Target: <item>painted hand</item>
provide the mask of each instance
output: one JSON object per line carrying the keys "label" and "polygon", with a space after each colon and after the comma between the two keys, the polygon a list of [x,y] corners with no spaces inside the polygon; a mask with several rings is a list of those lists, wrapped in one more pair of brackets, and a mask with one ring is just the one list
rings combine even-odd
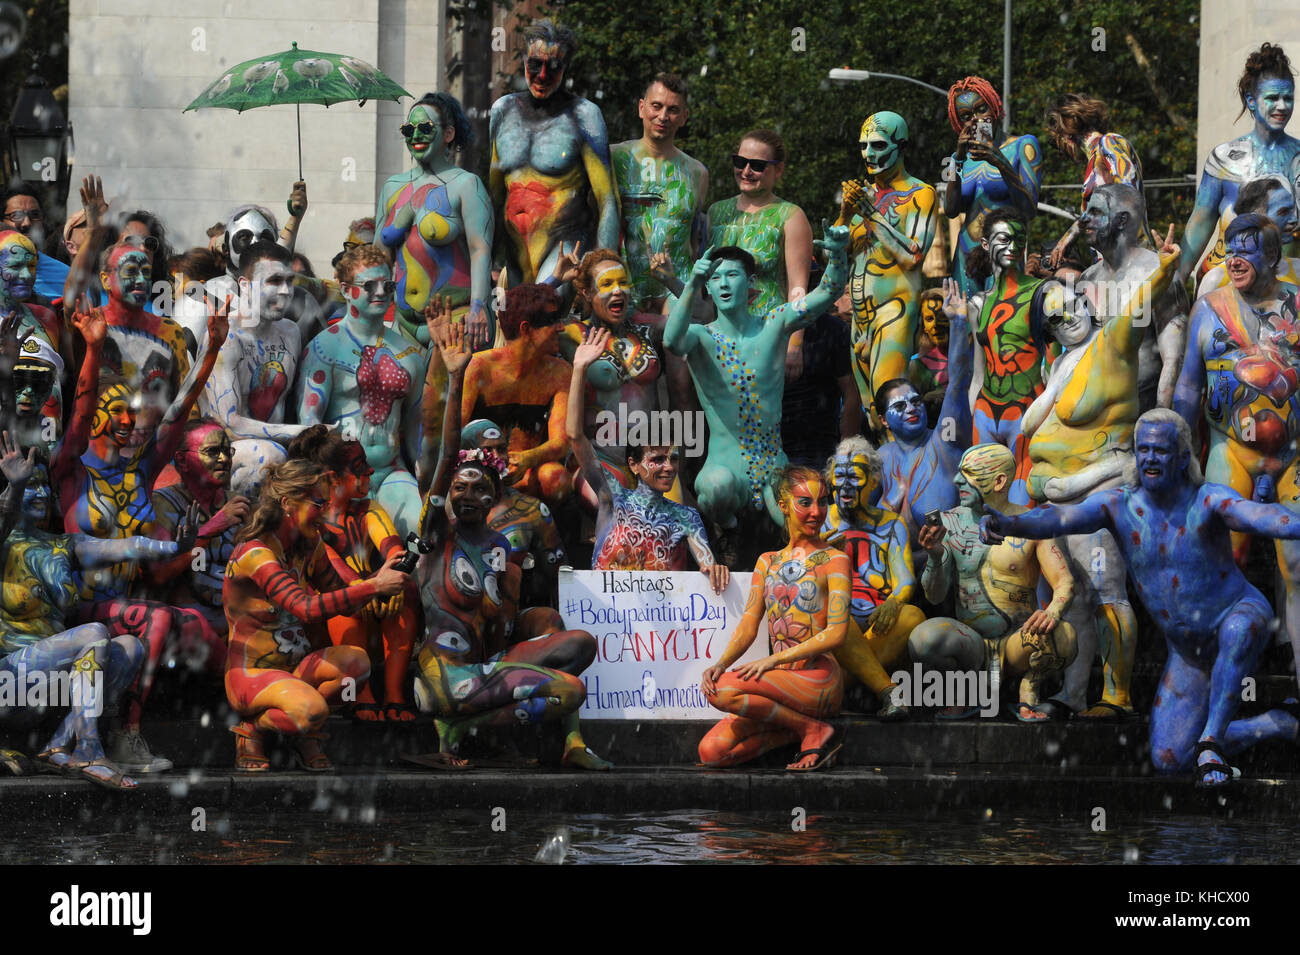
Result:
{"label": "painted hand", "polygon": [[714,260],[715,246],[710,246],[693,265],[688,282],[692,287],[697,287],[705,283],[718,265]]}
{"label": "painted hand", "polygon": [[[107,325],[102,313],[97,310],[83,310],[79,308],[74,313],[71,320],[73,325],[79,332],[88,347],[96,347],[102,345],[107,335]],[[78,306],[85,304],[78,301]]]}
{"label": "painted hand", "polygon": [[701,692],[707,695],[713,695],[716,691],[716,683],[726,670],[720,665],[716,665],[708,668],[702,673],[700,683]]}
{"label": "painted hand", "polygon": [[0,471],[11,485],[24,486],[34,471],[36,449],[34,445],[24,457],[16,441],[11,438],[8,430],[0,433]]}
{"label": "painted hand", "polygon": [[431,341],[437,341],[438,333],[437,329],[441,326],[448,326],[452,323],[451,316],[453,309],[449,298],[443,297],[431,296],[424,310],[424,316]]}
{"label": "painted hand", "polygon": [[102,180],[97,176],[89,176],[84,178],[80,191],[83,208],[86,215],[88,232],[93,231],[98,228],[109,208],[109,204],[104,198]]}
{"label": "painted hand", "polygon": [[960,317],[965,319],[966,315],[967,301],[965,296],[956,280],[952,278],[944,278],[943,283],[943,310],[950,320]]}
{"label": "painted hand", "polygon": [[846,223],[854,214],[859,213],[862,207],[863,189],[862,184],[855,179],[842,182],[841,220]]}
{"label": "painted hand", "polygon": [[1005,516],[985,502],[984,507],[984,516],[980,519],[979,528],[981,541],[986,544],[995,545],[1003,542],[1005,535],[1001,530],[1005,525]]}
{"label": "painted hand", "polygon": [[287,208],[291,217],[299,218],[304,215],[308,207],[308,201],[305,181],[300,180],[294,183],[292,190],[287,202]]}
{"label": "painted hand", "polygon": [[943,541],[946,535],[946,529],[941,525],[935,525],[925,524],[919,529],[917,538],[918,544],[936,558],[941,554]]}
{"label": "painted hand", "polygon": [[208,319],[207,326],[208,348],[219,350],[227,337],[229,329],[229,311],[233,298],[228,296],[223,303],[219,305]]}
{"label": "painted hand", "polygon": [[562,284],[570,282],[577,276],[582,256],[581,251],[581,242],[575,242],[573,249],[566,253],[561,245],[552,276]]}
{"label": "painted hand", "polygon": [[1166,260],[1179,257],[1181,253],[1181,247],[1173,241],[1175,232],[1175,225],[1171,222],[1166,233],[1162,240],[1158,251],[1162,260]]}
{"label": "painted hand", "polygon": [[850,241],[850,230],[848,226],[836,226],[830,225],[823,218],[823,239],[815,241],[814,246],[831,253],[847,249]]}
{"label": "painted hand", "polygon": [[660,251],[652,253],[649,264],[651,275],[660,282],[665,284],[675,279],[676,273],[671,258],[668,253]]}
{"label": "painted hand", "polygon": [[611,338],[611,332],[605,327],[593,326],[586,330],[583,342],[578,346],[573,359],[573,368],[585,370],[603,355]]}
{"label": "painted hand", "polygon": [[748,682],[757,680],[766,672],[774,668],[775,664],[775,658],[770,655],[759,660],[744,664],[732,670],[740,680]]}
{"label": "painted hand", "polygon": [[1021,628],[1023,633],[1038,636],[1045,636],[1051,634],[1059,623],[1058,617],[1044,610],[1036,610],[1024,623]]}
{"label": "painted hand", "polygon": [[231,527],[237,526],[247,520],[251,512],[251,505],[249,499],[242,495],[232,495],[221,508],[199,532],[205,536],[218,536]]}
{"label": "painted hand", "polygon": [[875,634],[879,636],[890,632],[896,623],[901,610],[901,604],[891,595],[872,612],[866,620],[867,626]]}
{"label": "painted hand", "polygon": [[488,345],[489,323],[485,306],[480,302],[471,303],[471,307],[466,319],[467,341],[472,350],[478,350]]}
{"label": "painted hand", "polygon": [[198,536],[200,522],[198,500],[190,502],[177,524],[175,541],[177,553],[192,551]]}
{"label": "painted hand", "polygon": [[472,353],[466,341],[466,328],[460,324],[440,324],[430,326],[432,336],[436,327],[437,333],[433,340],[438,348],[444,364],[449,375],[455,377],[462,376],[472,357]]}
{"label": "painted hand", "polygon": [[729,568],[721,564],[716,563],[700,569],[709,578],[711,587],[716,594],[722,594],[728,585],[729,581]]}
{"label": "painted hand", "polygon": [[0,366],[6,375],[11,372],[14,365],[21,354],[21,346],[34,332],[34,327],[29,327],[23,330],[21,335],[18,331],[22,317],[22,309],[16,309],[5,316],[0,323]]}
{"label": "painted hand", "polygon": [[380,595],[387,597],[401,593],[409,576],[395,566],[403,559],[401,553],[394,551],[388,558],[378,572],[371,577],[370,581],[376,585]]}

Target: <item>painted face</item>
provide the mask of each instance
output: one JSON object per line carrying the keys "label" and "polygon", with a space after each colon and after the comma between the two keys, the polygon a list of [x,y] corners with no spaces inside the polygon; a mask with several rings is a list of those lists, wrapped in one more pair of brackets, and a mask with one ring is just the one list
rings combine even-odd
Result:
{"label": "painted face", "polygon": [[1292,78],[1267,77],[1260,80],[1256,86],[1254,95],[1247,97],[1247,105],[1256,120],[1264,124],[1270,131],[1281,132],[1288,123],[1294,109],[1295,95],[1295,84]]}
{"label": "painted face", "polygon": [[801,537],[815,537],[819,535],[829,508],[829,493],[821,477],[797,481],[781,497],[781,509],[786,517],[786,530],[791,540]]}
{"label": "painted face", "polygon": [[1101,239],[1108,238],[1111,232],[1110,225],[1110,210],[1105,198],[1095,192],[1089,199],[1086,207],[1079,220],[1080,229],[1089,246],[1096,248]]}
{"label": "painted face", "polygon": [[186,483],[202,483],[212,487],[228,488],[232,469],[232,451],[229,438],[221,427],[209,426],[201,430],[197,429],[185,437],[186,446],[175,455],[177,468]]}
{"label": "painted face", "polygon": [[1274,273],[1274,263],[1266,258],[1259,231],[1244,231],[1233,236],[1227,244],[1227,256],[1225,265],[1232,284],[1239,291],[1246,291],[1255,286],[1257,282],[1271,278]]}
{"label": "painted face", "polygon": [[14,195],[6,202],[3,216],[5,226],[33,238],[33,242],[39,243],[37,236],[44,238],[43,215],[39,202],[30,196]]}
{"label": "painted face", "polygon": [[874,176],[888,171],[901,161],[902,147],[908,137],[907,123],[898,114],[890,112],[879,112],[867,118],[860,131],[859,143],[862,157],[868,174]]}
{"label": "painted face", "polygon": [[1081,344],[1088,339],[1094,326],[1094,318],[1090,304],[1085,295],[1076,293],[1075,289],[1052,281],[1048,286],[1044,299],[1044,309],[1047,329],[1058,342],[1068,348]]}
{"label": "painted face", "polygon": [[390,268],[386,265],[376,265],[357,273],[345,288],[350,307],[362,318],[373,320],[382,320],[393,300],[394,287]]}
{"label": "painted face", "polygon": [[358,443],[349,443],[346,470],[339,478],[342,483],[347,497],[356,500],[368,497],[374,468],[369,465],[363,447]]}
{"label": "painted face", "polygon": [[147,252],[126,245],[122,251],[115,254],[109,265],[110,271],[100,278],[107,278],[105,284],[110,296],[120,300],[129,307],[139,309],[147,302],[150,290],[151,269]]}
{"label": "painted face", "polygon": [[680,456],[677,448],[667,447],[646,447],[641,460],[631,468],[645,485],[660,493],[666,493],[671,490],[680,467]]}
{"label": "painted face", "polygon": [[1190,460],[1190,451],[1179,447],[1177,426],[1168,422],[1144,422],[1137,427],[1135,435],[1135,453],[1139,482],[1146,491],[1158,493],[1169,490],[1180,482]]}
{"label": "painted face", "polygon": [[656,82],[647,90],[646,94],[638,103],[638,113],[643,125],[643,135],[652,140],[662,142],[671,142],[688,117],[688,113],[684,97],[668,89],[660,83]]}
{"label": "painted face", "polygon": [[301,499],[286,499],[283,503],[286,513],[294,523],[300,536],[309,541],[317,540],[324,520],[323,515],[328,503],[331,492],[330,482],[322,479],[313,489],[309,495]]}
{"label": "painted face", "polygon": [[127,447],[135,428],[136,416],[141,403],[138,395],[126,386],[118,384],[106,389],[101,395],[92,424],[92,436],[97,438],[107,436],[119,447]]}
{"label": "painted face", "polygon": [[20,359],[13,369],[12,376],[16,411],[20,417],[29,418],[38,415],[53,390],[55,379],[55,367],[45,361],[30,359]]}
{"label": "painted face", "polygon": [[48,470],[45,464],[39,462],[35,467],[31,478],[24,489],[22,505],[24,513],[36,524],[42,524],[48,516],[51,500]]}
{"label": "painted face", "polygon": [[914,439],[922,435],[927,427],[927,423],[923,400],[913,386],[896,387],[890,394],[885,410],[885,423],[893,435],[906,439]]}
{"label": "painted face", "polygon": [[524,63],[526,78],[530,92],[534,98],[543,100],[549,98],[559,89],[564,77],[567,64],[560,47],[554,44],[548,44],[541,40],[533,40],[527,50]]}
{"label": "painted face", "polygon": [[[783,168],[783,164],[776,163],[774,149],[767,144],[753,139],[746,139],[741,142],[737,153],[733,159],[733,171],[740,192],[747,195],[759,195],[772,190]],[[745,160],[756,160],[762,167],[761,171],[756,168],[756,164]],[[743,168],[734,168],[736,164],[744,162]]]}
{"label": "painted face", "polygon": [[19,301],[25,301],[31,297],[34,286],[37,255],[29,240],[16,233],[10,233],[4,240],[0,240],[0,277],[8,294]]}
{"label": "painted face", "polygon": [[1296,200],[1292,193],[1290,188],[1280,182],[1277,187],[1270,190],[1268,195],[1267,214],[1278,227],[1283,234],[1283,242],[1295,234],[1300,226],[1300,220],[1297,216]]}
{"label": "painted face", "polygon": [[988,104],[978,94],[971,91],[963,91],[957,95],[954,106],[958,121],[963,128],[973,120],[992,120],[992,114]]}
{"label": "painted face", "polygon": [[410,112],[406,123],[401,130],[405,138],[408,150],[416,161],[420,162],[436,155],[444,155],[447,141],[454,136],[454,130],[445,130],[436,109],[417,104]]}
{"label": "painted face", "polygon": [[920,309],[923,329],[935,345],[942,349],[946,349],[949,333],[949,324],[947,316],[942,307],[942,299],[932,296],[922,300]]}
{"label": "painted face", "polygon": [[243,253],[256,241],[277,242],[273,225],[263,214],[255,209],[251,209],[242,213],[227,226],[226,241],[231,266],[236,270],[240,269],[240,264]]}
{"label": "painted face", "polygon": [[995,491],[999,476],[1005,477],[1008,487],[1014,474],[1015,461],[1010,451],[998,444],[981,444],[968,449],[963,455],[953,482],[958,492],[959,502],[963,506],[979,508]]}
{"label": "painted face", "polygon": [[486,520],[497,497],[494,483],[481,466],[467,465],[458,469],[453,476],[447,499],[447,506],[451,516],[459,522],[467,524],[480,524]]}
{"label": "painted face", "polygon": [[747,304],[751,281],[741,262],[731,259],[723,259],[709,278],[707,285],[710,295],[717,306],[721,309],[727,309],[735,303]]}
{"label": "painted face", "polygon": [[861,454],[847,455],[837,454],[832,463],[832,485],[840,515],[852,520],[862,517],[869,505],[869,497],[879,483],[878,477],[872,474],[870,467],[865,456]]}
{"label": "painted face", "polygon": [[250,291],[254,319],[274,321],[284,317],[292,302],[294,274],[292,267],[288,264],[271,259],[262,259],[254,263]]}
{"label": "painted face", "polygon": [[982,244],[989,253],[994,264],[1001,272],[1022,263],[1025,244],[1025,232],[1023,226],[1016,222],[998,221],[993,226],[991,232],[981,240]]}
{"label": "painted face", "polygon": [[630,304],[630,282],[625,268],[622,263],[613,260],[597,264],[593,276],[592,309],[598,320],[611,325],[619,325],[627,316]]}

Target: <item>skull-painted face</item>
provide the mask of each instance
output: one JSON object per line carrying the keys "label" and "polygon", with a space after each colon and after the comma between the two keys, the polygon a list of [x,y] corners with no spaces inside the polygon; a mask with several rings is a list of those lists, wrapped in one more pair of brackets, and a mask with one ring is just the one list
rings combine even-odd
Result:
{"label": "skull-painted face", "polygon": [[835,454],[831,467],[832,488],[840,515],[851,521],[859,520],[868,509],[870,496],[879,483],[879,477],[872,470],[866,456],[860,453],[851,455]]}
{"label": "skull-painted face", "polygon": [[883,111],[871,115],[864,122],[860,132],[859,143],[862,157],[868,174],[874,176],[893,170],[901,161],[903,147],[909,138],[907,124],[899,114]]}
{"label": "skull-painted face", "polygon": [[111,298],[117,299],[130,308],[143,308],[149,297],[151,274],[150,263],[147,251],[128,245],[120,245],[114,248],[108,263],[108,271],[101,278]]}
{"label": "skull-painted face", "polygon": [[1239,291],[1247,291],[1259,282],[1271,279],[1274,274],[1276,262],[1267,256],[1263,245],[1260,230],[1250,229],[1235,234],[1227,243],[1227,256],[1225,265],[1232,284]]}
{"label": "skull-painted face", "polygon": [[984,502],[998,490],[998,476],[1006,478],[1000,490],[1004,492],[1014,478],[1015,470],[1015,459],[1011,451],[1001,445],[989,443],[977,445],[967,450],[960,461],[958,471],[953,481],[958,492],[959,502],[962,506],[980,508]]}
{"label": "skull-painted face", "polygon": [[91,433],[93,438],[107,437],[120,448],[128,445],[134,432],[137,414],[141,406],[140,397],[125,384],[115,384],[104,390],[100,397],[92,423]]}
{"label": "skull-painted face", "polygon": [[906,440],[916,440],[927,430],[927,418],[922,398],[912,385],[895,387],[889,394],[884,413],[885,424],[894,436]]}
{"label": "skull-painted face", "polygon": [[1026,240],[1025,229],[1020,222],[1000,220],[993,224],[991,229],[981,240],[982,245],[988,253],[996,269],[1001,272],[1022,264]]}
{"label": "skull-painted face", "polygon": [[242,255],[256,241],[276,242],[275,226],[257,209],[248,209],[238,215],[228,224],[225,237],[229,260],[233,270],[238,271],[241,266]]}
{"label": "skull-painted face", "polygon": [[18,301],[25,301],[31,298],[34,288],[37,257],[36,248],[27,237],[17,232],[7,232],[0,236],[0,276],[6,293]]}
{"label": "skull-painted face", "polygon": [[542,100],[547,99],[559,89],[564,77],[567,63],[560,46],[539,39],[531,41],[527,49],[524,62],[525,75],[530,93],[537,99]]}
{"label": "skull-painted face", "polygon": [[1257,84],[1253,96],[1247,96],[1247,105],[1256,120],[1265,125],[1271,132],[1281,132],[1288,123],[1293,112],[1295,100],[1295,84],[1293,78],[1264,77]]}
{"label": "skull-painted face", "polygon": [[591,305],[593,313],[603,323],[615,326],[620,325],[629,313],[631,287],[626,268],[621,261],[610,260],[596,264],[592,277]]}
{"label": "skull-painted face", "polygon": [[801,537],[815,537],[819,535],[829,508],[830,494],[820,476],[796,480],[790,488],[781,495],[780,508],[785,516],[787,536],[792,540]]}

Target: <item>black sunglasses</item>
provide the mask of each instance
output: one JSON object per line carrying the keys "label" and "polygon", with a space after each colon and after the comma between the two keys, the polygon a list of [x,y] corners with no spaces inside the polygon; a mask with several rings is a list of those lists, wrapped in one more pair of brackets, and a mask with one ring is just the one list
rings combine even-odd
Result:
{"label": "black sunglasses", "polygon": [[399,127],[400,132],[403,137],[408,140],[412,139],[417,131],[422,135],[429,136],[433,134],[435,126],[432,122],[425,121],[414,125],[407,123]]}
{"label": "black sunglasses", "polygon": [[748,165],[757,174],[762,175],[769,165],[773,164],[775,160],[764,160],[749,158],[743,156],[739,154],[733,154],[732,158],[733,166],[736,171],[743,171]]}
{"label": "black sunglasses", "polygon": [[373,297],[381,291],[385,294],[391,295],[394,292],[396,285],[395,281],[390,279],[386,280],[373,279],[363,283],[358,283],[354,282],[346,283],[351,287],[363,289],[366,294]]}
{"label": "black sunglasses", "polygon": [[565,60],[554,58],[528,57],[525,62],[526,70],[531,74],[535,74],[541,72],[544,68],[549,67],[550,72],[557,72],[562,71],[565,67]]}

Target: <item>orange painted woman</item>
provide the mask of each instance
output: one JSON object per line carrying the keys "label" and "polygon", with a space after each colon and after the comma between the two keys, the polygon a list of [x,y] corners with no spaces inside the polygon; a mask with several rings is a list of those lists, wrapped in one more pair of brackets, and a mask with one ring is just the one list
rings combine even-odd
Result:
{"label": "orange painted woman", "polygon": [[[825,719],[838,714],[843,690],[842,676],[831,652],[843,643],[848,629],[851,567],[848,555],[829,546],[820,535],[830,504],[830,492],[822,476],[809,468],[794,467],[784,470],[779,483],[779,501],[789,541],[783,550],[761,555],[754,569],[751,590],[742,619],[720,660],[702,674],[700,688],[710,703],[729,714],[704,737],[699,746],[700,761],[707,766],[730,766],[745,762],[781,745],[797,742],[801,748],[787,770],[810,771],[831,767],[841,746],[835,730]],[[766,614],[772,654],[727,672],[751,645]]]}

